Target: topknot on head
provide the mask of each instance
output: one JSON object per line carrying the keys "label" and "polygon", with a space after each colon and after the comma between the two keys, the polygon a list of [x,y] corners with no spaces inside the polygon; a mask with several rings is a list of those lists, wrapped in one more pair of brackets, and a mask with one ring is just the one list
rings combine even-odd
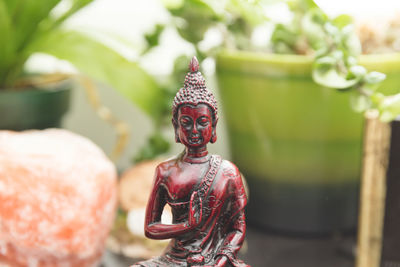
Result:
{"label": "topknot on head", "polygon": [[215,123],[218,119],[218,111],[217,102],[213,94],[207,89],[205,84],[205,80],[200,72],[198,71],[199,67],[199,63],[196,57],[193,57],[189,65],[190,72],[186,74],[186,75],[183,87],[177,92],[174,98],[172,110],[173,116],[177,115],[178,108],[182,105],[186,104],[195,105],[202,103],[206,104],[212,109]]}
{"label": "topknot on head", "polygon": [[193,57],[190,62],[189,66],[189,70],[193,73],[194,72],[198,72],[199,68],[199,63],[196,57],[197,56],[193,56]]}

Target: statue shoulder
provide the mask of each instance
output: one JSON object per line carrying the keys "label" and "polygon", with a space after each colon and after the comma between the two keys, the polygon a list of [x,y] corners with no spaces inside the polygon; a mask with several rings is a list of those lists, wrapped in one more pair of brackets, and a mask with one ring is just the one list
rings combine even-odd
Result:
{"label": "statue shoulder", "polygon": [[222,160],[221,167],[221,173],[225,178],[236,179],[240,178],[241,176],[240,172],[235,164],[227,160]]}
{"label": "statue shoulder", "polygon": [[246,205],[247,199],[248,190],[245,182],[243,177],[236,165],[231,162],[227,160],[223,160],[221,166],[221,177],[227,184],[231,191],[236,197],[238,199],[242,199],[243,201],[243,206]]}
{"label": "statue shoulder", "polygon": [[171,158],[170,158],[158,164],[155,171],[157,176],[160,177],[165,177],[169,176],[172,170],[175,169],[178,163],[179,157],[179,155],[176,156]]}

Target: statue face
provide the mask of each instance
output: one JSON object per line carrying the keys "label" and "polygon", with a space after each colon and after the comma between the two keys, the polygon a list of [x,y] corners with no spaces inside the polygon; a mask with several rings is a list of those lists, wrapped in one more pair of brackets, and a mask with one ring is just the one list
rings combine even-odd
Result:
{"label": "statue face", "polygon": [[193,147],[201,147],[207,144],[211,139],[213,135],[212,117],[212,113],[206,104],[199,104],[194,106],[192,105],[184,105],[180,107],[178,111],[177,122],[177,126],[176,130],[180,140],[180,142],[186,146]]}

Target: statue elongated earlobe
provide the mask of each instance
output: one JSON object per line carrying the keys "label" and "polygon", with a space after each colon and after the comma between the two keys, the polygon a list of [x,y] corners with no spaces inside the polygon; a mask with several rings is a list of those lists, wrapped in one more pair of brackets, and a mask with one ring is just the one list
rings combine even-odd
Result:
{"label": "statue elongated earlobe", "polygon": [[217,136],[215,132],[213,132],[212,137],[210,141],[211,143],[215,143],[217,139]]}
{"label": "statue elongated earlobe", "polygon": [[177,143],[181,143],[180,140],[177,129],[178,126],[176,121],[173,117],[172,122],[174,128],[175,138],[175,142]]}
{"label": "statue elongated earlobe", "polygon": [[179,138],[179,134],[178,136],[176,129],[175,131],[175,142],[177,143],[181,143]]}
{"label": "statue elongated earlobe", "polygon": [[212,129],[212,136],[210,141],[211,143],[215,143],[217,139],[216,129],[216,125],[214,125]]}

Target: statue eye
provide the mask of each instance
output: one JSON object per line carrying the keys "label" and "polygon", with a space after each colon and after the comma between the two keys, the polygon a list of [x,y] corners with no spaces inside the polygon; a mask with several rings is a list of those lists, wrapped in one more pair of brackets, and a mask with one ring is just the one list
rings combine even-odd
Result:
{"label": "statue eye", "polygon": [[187,127],[191,125],[191,120],[187,118],[184,117],[180,119],[180,124],[185,127]]}
{"label": "statue eye", "polygon": [[207,126],[209,124],[209,120],[205,117],[201,117],[201,119],[200,117],[198,121],[199,123],[199,124],[203,126]]}

